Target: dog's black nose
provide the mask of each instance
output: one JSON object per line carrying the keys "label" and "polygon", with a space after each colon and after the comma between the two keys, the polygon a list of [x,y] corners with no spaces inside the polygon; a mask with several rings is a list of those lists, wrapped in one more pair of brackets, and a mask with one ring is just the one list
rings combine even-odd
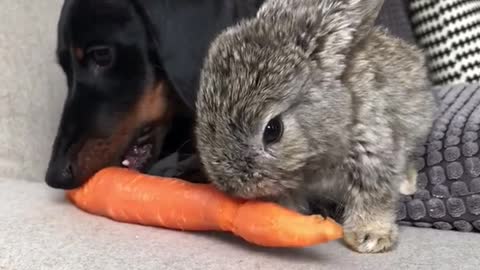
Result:
{"label": "dog's black nose", "polygon": [[82,183],[79,182],[74,179],[72,166],[70,162],[63,162],[55,164],[50,164],[49,168],[46,175],[46,182],[50,187],[60,189],[72,189],[80,187]]}
{"label": "dog's black nose", "polygon": [[68,179],[73,177],[73,172],[71,164],[67,164],[64,168],[62,172],[62,177],[66,178],[67,179]]}

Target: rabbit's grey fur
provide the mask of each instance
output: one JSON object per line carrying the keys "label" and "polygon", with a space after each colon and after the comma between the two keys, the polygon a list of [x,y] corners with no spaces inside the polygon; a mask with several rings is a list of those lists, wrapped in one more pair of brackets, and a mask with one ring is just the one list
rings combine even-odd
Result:
{"label": "rabbit's grey fur", "polygon": [[[358,252],[380,252],[391,248],[398,236],[394,210],[401,183],[407,179],[410,152],[417,142],[426,137],[432,122],[434,102],[430,89],[422,53],[418,49],[372,26],[384,1],[371,0],[267,0],[257,16],[225,31],[213,42],[205,63],[201,78],[201,87],[197,99],[197,117],[196,134],[198,150],[206,172],[215,185],[230,194],[245,198],[266,198],[275,200],[300,210],[307,208],[306,201],[312,198],[327,198],[335,201],[344,207],[343,221],[346,242]],[[285,128],[282,140],[271,145],[263,145],[262,136],[266,124],[277,115],[281,115]]]}

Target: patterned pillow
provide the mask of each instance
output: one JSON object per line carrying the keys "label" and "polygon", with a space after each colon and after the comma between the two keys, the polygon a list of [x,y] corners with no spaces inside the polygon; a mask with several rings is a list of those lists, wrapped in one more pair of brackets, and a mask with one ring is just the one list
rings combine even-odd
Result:
{"label": "patterned pillow", "polygon": [[429,64],[432,80],[435,84],[471,83],[480,81],[480,0],[411,0],[410,7],[413,29],[419,44],[424,48],[429,59]]}
{"label": "patterned pillow", "polygon": [[422,227],[433,227],[438,229],[480,232],[480,141],[479,137],[480,131],[480,85],[470,84],[466,85],[446,86],[434,88],[441,105],[438,118],[435,122],[427,143],[416,151],[418,175],[417,182],[418,190],[413,196],[404,196],[399,204],[398,213],[398,219],[400,223]]}

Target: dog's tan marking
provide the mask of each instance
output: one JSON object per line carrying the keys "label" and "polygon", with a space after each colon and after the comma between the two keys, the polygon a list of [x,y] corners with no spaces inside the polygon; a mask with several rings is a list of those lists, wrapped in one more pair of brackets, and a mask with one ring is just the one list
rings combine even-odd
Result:
{"label": "dog's tan marking", "polygon": [[169,97],[169,93],[164,83],[159,83],[151,89],[144,91],[146,92],[139,101],[136,106],[136,111],[134,114],[135,121],[140,124],[140,126],[145,124],[145,123],[164,120],[170,116],[170,112],[172,111],[170,107],[171,98]]}
{"label": "dog's tan marking", "polygon": [[75,48],[71,49],[73,50],[73,55],[74,53],[75,58],[78,62],[82,62],[83,61],[85,57],[85,53],[83,49],[81,48]]}
{"label": "dog's tan marking", "polygon": [[91,177],[97,171],[108,166],[120,165],[121,159],[137,130],[150,123],[157,123],[160,125],[168,121],[172,115],[173,108],[170,96],[167,88],[165,82],[158,82],[153,87],[145,89],[144,93],[131,111],[125,117],[115,129],[110,137],[102,139],[90,139],[84,142],[77,154],[74,163],[73,169],[74,177],[81,180]]}

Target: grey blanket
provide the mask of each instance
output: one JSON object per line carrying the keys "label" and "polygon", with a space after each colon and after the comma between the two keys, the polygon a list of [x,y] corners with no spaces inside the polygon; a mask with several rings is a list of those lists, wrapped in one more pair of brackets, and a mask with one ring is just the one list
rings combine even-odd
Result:
{"label": "grey blanket", "polygon": [[425,145],[418,148],[416,161],[418,172],[418,191],[412,196],[404,196],[399,204],[398,211],[398,219],[401,224],[412,225],[422,227],[431,227],[444,230],[475,231],[480,232],[480,164],[479,141],[480,119],[480,85],[459,85],[435,89],[440,103],[440,111],[431,133]]}

